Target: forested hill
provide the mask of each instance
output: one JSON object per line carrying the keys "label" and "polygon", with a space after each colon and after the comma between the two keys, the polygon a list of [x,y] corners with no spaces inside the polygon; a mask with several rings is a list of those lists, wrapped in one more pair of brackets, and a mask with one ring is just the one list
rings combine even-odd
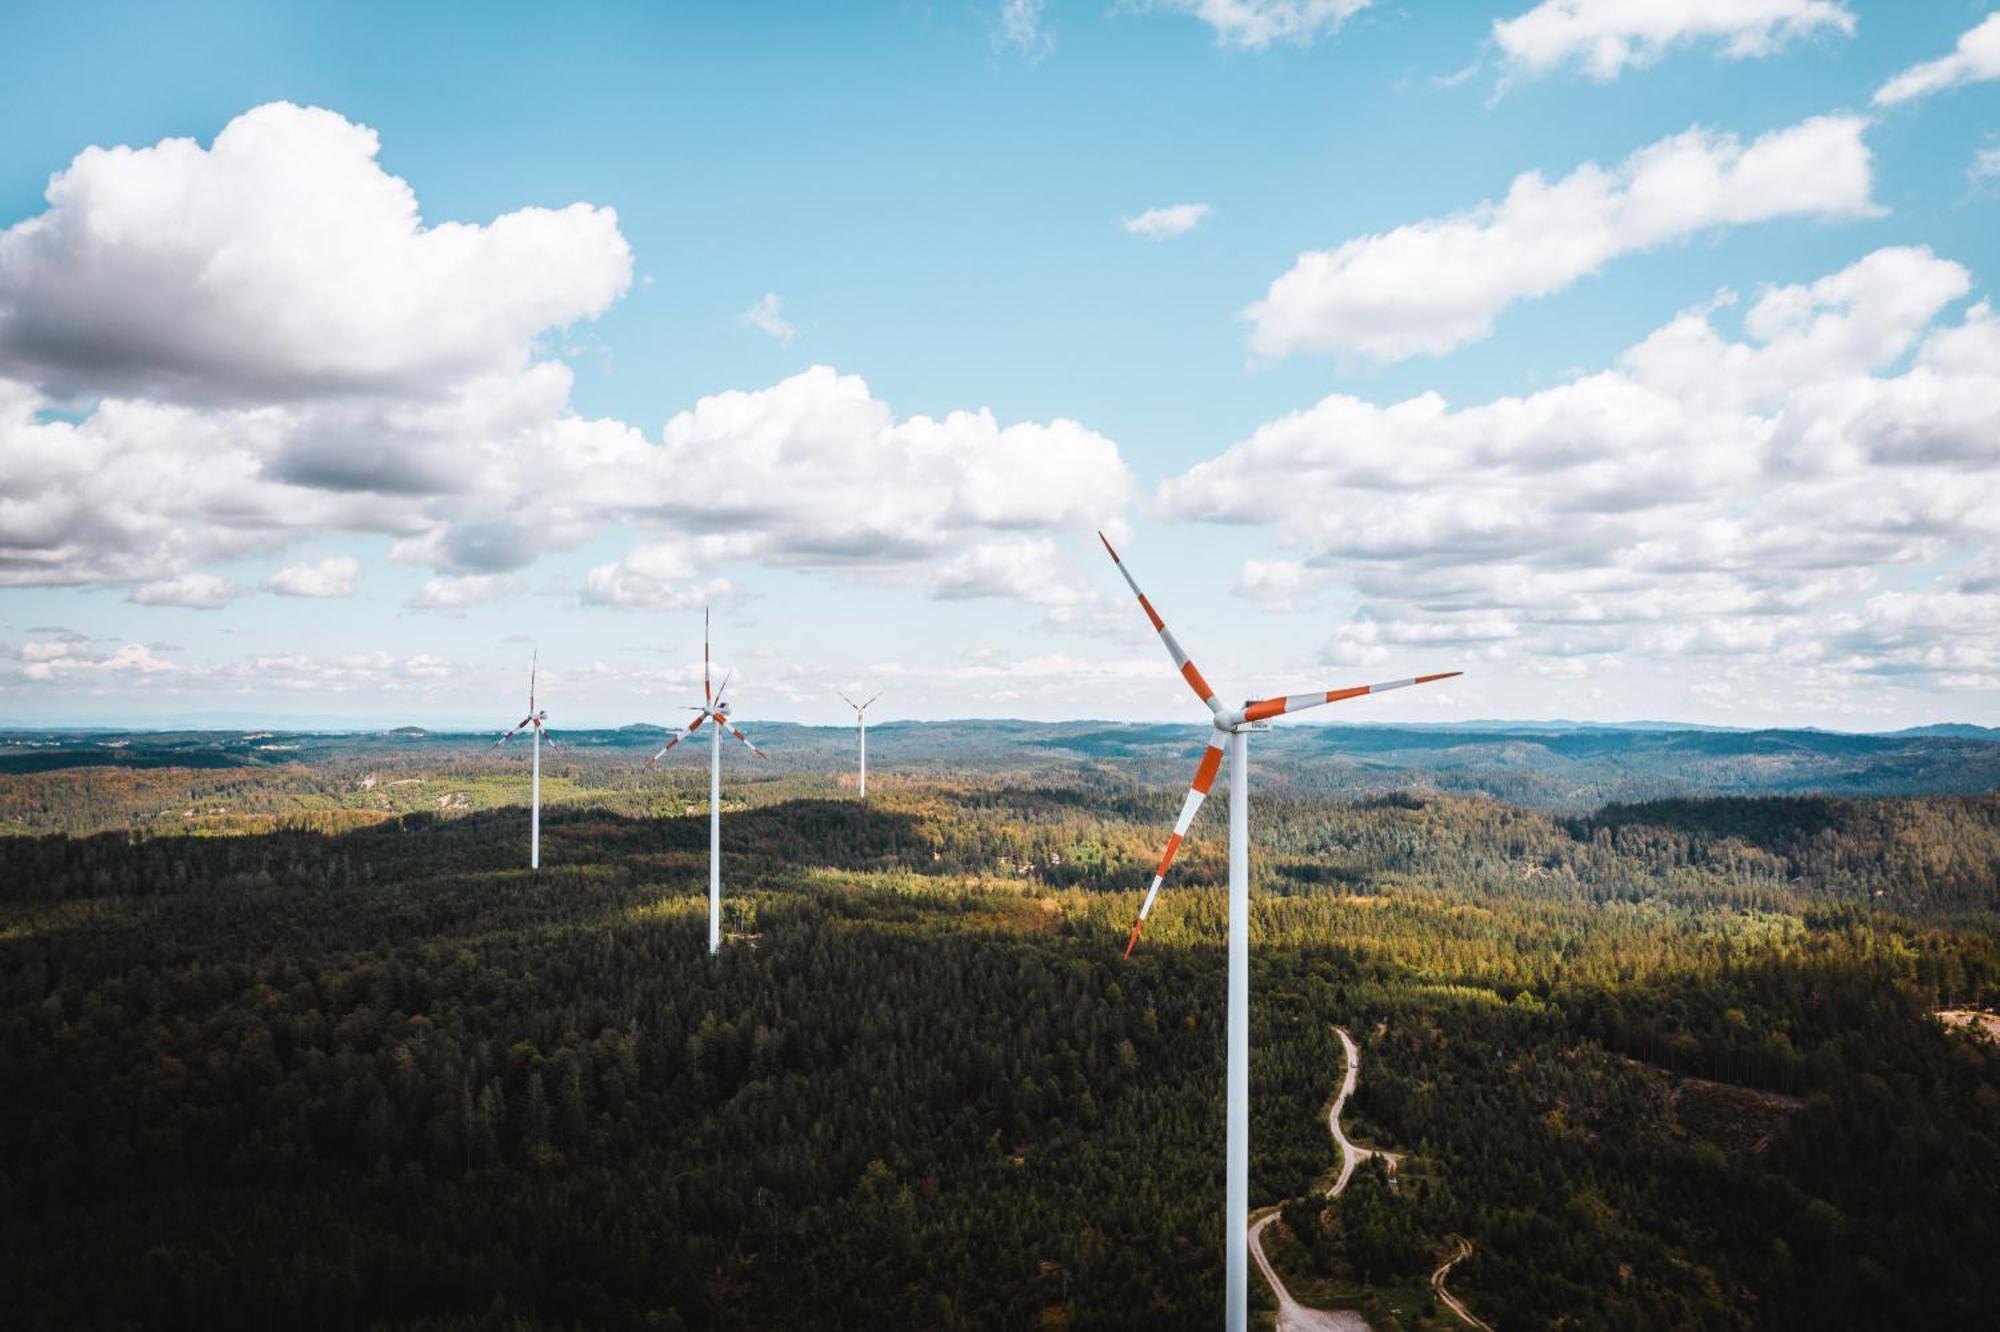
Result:
{"label": "forested hill", "polygon": [[[851,730],[754,726],[771,759],[725,751],[723,955],[706,954],[708,753],[687,744],[647,772],[658,729],[571,733],[543,759],[543,871],[527,872],[527,754],[475,735],[207,733],[6,737],[0,783],[0,1268],[9,1327],[1191,1328],[1212,1326],[1219,1283],[1224,840],[1216,810],[1194,826],[1136,956],[1121,950],[1205,734],[1200,726],[963,724],[872,726],[870,798],[855,792]],[[1976,1033],[2000,1002],[2000,744],[1964,736],[1292,726],[1257,738],[1253,829],[1253,1199],[1261,1207],[1323,1189],[1340,1024],[1367,1050],[1350,1128],[1404,1158],[1397,1182],[1363,1171],[1336,1208],[1287,1207],[1266,1236],[1291,1288],[1364,1309],[1377,1332],[1455,1329],[1425,1281],[1459,1235],[1475,1247],[1450,1284],[1496,1328],[1996,1327],[2000,1304],[1985,1269],[2000,1237],[2000,1047]]]}
{"label": "forested hill", "polygon": [[[0,838],[0,1296],[11,1327],[392,1328],[1212,1328],[1221,1281],[1224,843],[1213,814],[1196,825],[1136,954],[1121,951],[1185,779],[1138,784],[1104,763],[1081,779],[888,775],[863,803],[831,773],[753,771],[740,749],[725,794],[724,951],[706,955],[706,762],[644,775],[630,760],[554,763],[540,875],[527,872],[524,766],[439,747],[403,770],[364,765],[68,770],[0,778],[19,818],[52,819],[66,800],[152,802],[143,830]],[[1261,1207],[1323,1190],[1343,1025],[1366,1050],[1348,1130],[1404,1157],[1397,1180],[1362,1171],[1336,1207],[1287,1209],[1267,1234],[1291,1289],[1363,1309],[1376,1332],[1459,1332],[1425,1284],[1458,1235],[1476,1246],[1451,1288],[1495,1328],[1966,1328],[1999,1326],[2000,1044],[1932,1016],[2000,1006],[2000,795],[1663,800],[1571,815],[1453,794],[1334,799],[1267,785],[1254,807],[1252,1202]]]}
{"label": "forested hill", "polygon": [[[1369,795],[1413,788],[1490,796],[1517,804],[1580,813],[1606,803],[1690,796],[1816,793],[1854,795],[1966,794],[2000,789],[2000,732],[1958,726],[1869,735],[1807,730],[1738,731],[1475,722],[1464,728],[1290,724],[1259,737],[1252,752],[1261,781],[1316,792]],[[95,767],[226,770],[300,763],[341,776],[372,771],[398,776],[450,767],[519,768],[525,755],[491,751],[491,735],[403,729],[364,733],[236,731],[122,732],[0,731],[0,776]],[[1102,770],[1147,783],[1184,781],[1206,736],[1201,724],[972,721],[872,724],[869,760],[874,771],[925,776],[1079,774]],[[611,730],[566,731],[556,728],[564,749],[545,757],[553,771],[568,767],[596,779],[620,767],[637,770],[668,734],[659,726],[637,725]],[[853,764],[852,729],[745,723],[771,756],[758,771],[838,773]],[[688,745],[671,757],[670,771],[705,765],[701,747]],[[732,768],[749,756],[731,753]]]}

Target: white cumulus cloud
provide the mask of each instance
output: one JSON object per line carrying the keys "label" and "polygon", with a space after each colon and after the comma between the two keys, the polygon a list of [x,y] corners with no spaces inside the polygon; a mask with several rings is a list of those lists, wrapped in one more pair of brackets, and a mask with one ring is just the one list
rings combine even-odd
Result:
{"label": "white cumulus cloud", "polygon": [[520,590],[520,581],[509,574],[474,574],[431,577],[408,602],[413,609],[448,612],[459,612]]}
{"label": "white cumulus cloud", "polygon": [[273,102],[237,116],[204,148],[191,139],[169,139],[147,148],[88,148],[49,182],[46,211],[0,231],[0,361],[17,378],[84,392],[137,394],[182,401],[270,402],[383,389],[406,395],[480,374],[521,370],[538,332],[602,313],[630,284],[631,258],[611,210],[579,204],[558,210],[528,207],[481,224],[424,223],[410,185],[380,168],[376,132],[327,110]]}
{"label": "white cumulus cloud", "polygon": [[1852,35],[1856,18],[1841,0],[1585,0],[1546,0],[1522,14],[1493,22],[1493,36],[1511,71],[1534,77],[1566,65],[1579,66],[1590,78],[1609,82],[1626,69],[1651,65],[1676,46],[1717,43],[1727,58],[1768,56],[1795,38],[1826,32]]}
{"label": "white cumulus cloud", "polygon": [[1003,424],[985,410],[900,418],[858,378],[819,365],[762,390],[713,394],[668,421],[657,445],[631,435],[604,433],[567,452],[565,467],[548,479],[554,494],[655,536],[588,574],[582,595],[587,604],[671,609],[705,602],[730,587],[723,567],[738,560],[914,587],[942,596],[1009,596],[1031,605],[1058,606],[1074,600],[1071,581],[1054,569],[1054,539],[1116,522],[1133,489],[1132,477],[1115,444],[1073,421]]}
{"label": "white cumulus cloud", "polygon": [[1039,59],[1053,49],[1053,39],[1040,27],[1047,0],[1002,0],[998,13],[995,37],[998,42],[1032,59]]}
{"label": "white cumulus cloud", "polygon": [[244,590],[229,580],[212,574],[191,573],[172,578],[143,583],[132,589],[129,600],[137,604],[211,610],[222,608],[241,595]]}
{"label": "white cumulus cloud", "polygon": [[[410,186],[379,168],[375,134],[332,113],[275,104],[238,116],[206,150],[190,141],[82,152],[51,188],[49,210],[0,232],[0,586],[124,585],[138,601],[214,602],[218,563],[248,557],[280,557],[301,542],[336,534],[381,540],[392,559],[431,570],[412,606],[452,612],[519,588],[522,570],[615,528],[634,533],[634,552],[588,575],[583,600],[606,606],[674,605],[724,588],[732,559],[931,587],[938,567],[984,541],[1076,532],[1117,518],[1132,489],[1115,443],[1071,420],[1001,422],[982,409],[900,419],[857,378],[820,366],[765,388],[711,394],[672,416],[657,436],[619,419],[581,417],[572,404],[573,371],[536,351],[542,335],[600,311],[627,285],[631,258],[609,209],[519,210],[483,226],[422,222]],[[290,595],[336,595],[352,572],[325,561],[284,567],[266,587]],[[662,569],[666,550],[694,561],[685,573]],[[788,330],[773,294],[766,332]]]}
{"label": "white cumulus cloud", "polygon": [[1527,662],[1583,659],[1683,664],[1727,656],[1748,675],[1790,679],[1800,693],[1842,707],[1877,673],[1941,690],[2000,687],[2000,590],[1979,561],[2000,542],[2000,319],[1984,300],[1945,317],[1972,289],[1968,271],[1924,248],[1882,248],[1820,281],[1763,290],[1740,314],[1740,337],[1724,330],[1727,300],[1679,316],[1624,353],[1613,367],[1534,394],[1457,407],[1432,392],[1384,405],[1342,393],[1261,427],[1232,449],[1164,484],[1159,501],[1171,518],[1273,526],[1289,555],[1245,566],[1243,589],[1279,605],[1307,587],[1324,603],[1335,590],[1358,606],[1354,623],[1328,650],[1338,660],[1387,658],[1381,645],[1438,643],[1454,662],[1473,652]]}
{"label": "white cumulus cloud", "polygon": [[1995,12],[1960,37],[1953,52],[1946,56],[1916,65],[1897,74],[1876,91],[1873,100],[1877,106],[1895,105],[1963,84],[2000,78],[2000,12]]}
{"label": "white cumulus cloud", "polygon": [[703,577],[699,553],[689,542],[654,541],[632,548],[613,563],[592,568],[587,574],[582,597],[587,604],[654,611],[688,609],[726,598],[735,590],[729,579]]}
{"label": "white cumulus cloud", "polygon": [[1204,203],[1184,203],[1148,209],[1135,216],[1122,219],[1121,226],[1126,232],[1155,240],[1170,238],[1184,234],[1196,228],[1212,211],[1210,206]]}
{"label": "white cumulus cloud", "polygon": [[329,557],[315,563],[294,564],[285,567],[264,582],[263,589],[279,595],[314,598],[338,598],[353,595],[360,569],[359,561],[352,557]]}
{"label": "white cumulus cloud", "polygon": [[900,418],[857,377],[818,365],[765,389],[712,394],[668,421],[656,446],[610,435],[571,454],[557,479],[564,493],[595,509],[687,535],[729,539],[728,554],[793,567],[866,570],[916,565],[984,534],[1087,530],[1116,515],[1131,493],[1131,475],[1112,441],[1071,420],[1002,424],[988,410]]}
{"label": "white cumulus cloud", "polygon": [[950,600],[1007,597],[1033,605],[1073,608],[1093,599],[1089,588],[1080,582],[1073,565],[1065,560],[1055,539],[1045,538],[1006,538],[980,542],[942,566],[935,583],[936,596]]}
{"label": "white cumulus cloud", "polygon": [[1220,45],[1259,50],[1278,42],[1309,43],[1338,29],[1349,18],[1368,7],[1374,0],[1142,0],[1137,7],[1184,13],[1208,25]]}
{"label": "white cumulus cloud", "polygon": [[30,681],[48,682],[77,677],[144,676],[175,672],[178,667],[160,658],[152,647],[136,643],[123,644],[108,651],[96,651],[87,642],[79,640],[25,642],[15,655],[19,676]]}
{"label": "white cumulus cloud", "polygon": [[788,345],[797,337],[799,330],[783,316],[781,298],[775,293],[767,292],[748,308],[739,314],[738,321],[765,334],[781,345]]}
{"label": "white cumulus cloud", "polygon": [[1304,352],[1360,355],[1384,362],[1442,353],[1491,335],[1495,318],[1510,303],[1558,292],[1623,254],[1654,248],[1713,228],[1785,217],[1850,217],[1871,214],[1871,161],[1860,118],[1824,115],[1744,143],[1735,136],[1696,128],[1646,146],[1609,171],[1590,163],[1553,182],[1536,171],[1517,176],[1503,200],[1304,254],[1246,312],[1253,350],[1268,357]]}

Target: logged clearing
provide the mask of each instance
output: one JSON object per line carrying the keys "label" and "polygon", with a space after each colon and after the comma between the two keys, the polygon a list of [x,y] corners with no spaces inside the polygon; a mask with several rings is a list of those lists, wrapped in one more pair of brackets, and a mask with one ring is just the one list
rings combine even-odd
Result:
{"label": "logged clearing", "polygon": [[1936,1017],[1949,1028],[1973,1032],[1992,1040],[2000,1040],[2000,1013],[1979,1010],[1961,1009],[1937,1010]]}

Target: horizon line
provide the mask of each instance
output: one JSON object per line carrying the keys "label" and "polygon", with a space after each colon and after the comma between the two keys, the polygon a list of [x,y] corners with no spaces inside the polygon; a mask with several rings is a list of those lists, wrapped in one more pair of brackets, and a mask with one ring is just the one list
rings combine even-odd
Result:
{"label": "horizon line", "polygon": [[[1809,733],[1860,736],[1896,736],[1944,728],[1961,728],[2000,735],[2000,726],[1959,720],[1945,720],[1872,730],[1861,730],[1809,724],[1726,724],[1643,718],[1607,721],[1572,718],[1486,717],[1457,720],[1389,721],[1385,720],[1299,719],[1292,725],[1324,729],[1417,729],[1443,731],[1506,728],[1548,728],[1658,732]],[[316,725],[305,719],[267,718],[259,721],[227,724],[190,721],[176,724],[170,719],[137,723],[60,721],[52,722],[0,721],[0,736],[79,734],[161,735],[166,734],[247,734],[261,732],[339,736],[366,736],[413,730],[436,736],[490,736],[506,727],[414,722],[360,722]],[[904,718],[870,722],[870,728],[988,724],[1045,727],[1084,725],[1127,727],[1196,726],[1203,718],[1120,719],[1081,717],[1052,720],[1007,716],[965,716],[938,718]],[[556,733],[607,733],[637,729],[669,731],[677,728],[671,724],[641,720],[618,723],[549,728]],[[761,726],[821,730],[852,730],[853,722],[816,723],[771,718],[759,720]]]}

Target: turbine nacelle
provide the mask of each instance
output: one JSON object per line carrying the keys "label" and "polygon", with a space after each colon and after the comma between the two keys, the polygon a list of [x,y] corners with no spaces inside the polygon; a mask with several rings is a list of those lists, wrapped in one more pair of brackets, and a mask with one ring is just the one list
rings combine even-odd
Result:
{"label": "turbine nacelle", "polygon": [[675,734],[644,765],[648,771],[655,769],[660,759],[684,739],[698,731],[703,725],[713,723],[718,729],[718,738],[721,731],[726,731],[760,757],[768,756],[731,724],[732,706],[725,698],[726,691],[733,679],[733,666],[725,675],[719,687],[712,683],[712,670],[707,631],[707,616],[705,612],[704,626],[704,705],[687,705],[684,710],[695,714],[689,725]]}

